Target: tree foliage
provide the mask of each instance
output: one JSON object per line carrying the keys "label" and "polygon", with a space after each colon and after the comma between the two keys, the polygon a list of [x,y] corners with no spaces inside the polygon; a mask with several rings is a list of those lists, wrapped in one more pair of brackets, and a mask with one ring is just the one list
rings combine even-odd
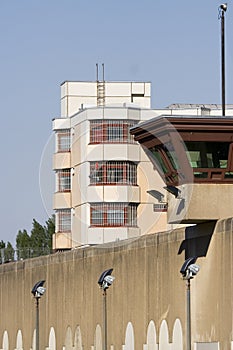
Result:
{"label": "tree foliage", "polygon": [[2,239],[0,242],[0,263],[4,263],[12,261],[14,261],[15,250],[10,242],[7,242],[7,245]]}
{"label": "tree foliage", "polygon": [[50,254],[52,251],[52,237],[55,231],[55,217],[54,215],[47,220],[45,225],[43,226],[37,221],[34,218],[32,224],[32,229],[30,234],[25,230],[19,230],[16,239],[16,250],[17,256],[15,258],[15,251],[11,243],[7,241],[7,245],[2,239],[0,242],[0,263],[12,261],[17,257],[18,260]]}
{"label": "tree foliage", "polygon": [[17,256],[18,260],[23,259],[30,257],[30,237],[25,229],[23,231],[19,230],[17,235],[16,240]]}
{"label": "tree foliage", "polygon": [[0,242],[0,249],[5,248],[5,243],[2,239]]}
{"label": "tree foliage", "polygon": [[47,245],[51,251],[52,249],[52,239],[53,235],[55,232],[55,215],[54,215],[46,221],[45,231],[46,235],[46,241]]}
{"label": "tree foliage", "polygon": [[5,253],[4,262],[7,262],[14,261],[14,257],[15,251],[11,243],[9,242],[7,242],[7,245],[5,249]]}
{"label": "tree foliage", "polygon": [[45,250],[47,250],[47,249],[45,229],[43,226],[34,219],[33,220],[33,227],[31,231],[30,244],[31,242],[31,253],[32,257],[34,257],[47,254],[50,252]]}
{"label": "tree foliage", "polygon": [[0,263],[3,263],[4,261],[4,255],[5,243],[2,239],[0,242]]}

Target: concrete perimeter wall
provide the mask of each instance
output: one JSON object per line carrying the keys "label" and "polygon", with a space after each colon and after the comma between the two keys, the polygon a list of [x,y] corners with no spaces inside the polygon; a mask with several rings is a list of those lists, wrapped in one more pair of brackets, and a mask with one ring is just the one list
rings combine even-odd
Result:
{"label": "concrete perimeter wall", "polygon": [[179,272],[184,260],[190,256],[198,255],[197,263],[201,268],[199,273],[191,282],[192,343],[195,349],[231,349],[233,318],[233,285],[233,218],[216,223],[212,222],[169,232],[144,236],[137,239],[74,250],[64,253],[12,263],[0,265],[0,349],[8,350],[19,349],[23,350],[35,349],[35,301],[32,296],[31,289],[38,280],[45,279],[46,292],[40,301],[40,350],[49,349],[93,349],[102,350],[102,294],[96,282],[104,269],[113,268],[114,282],[107,292],[108,322],[108,349],[165,350],[176,350],[185,349],[186,319],[186,286]]}

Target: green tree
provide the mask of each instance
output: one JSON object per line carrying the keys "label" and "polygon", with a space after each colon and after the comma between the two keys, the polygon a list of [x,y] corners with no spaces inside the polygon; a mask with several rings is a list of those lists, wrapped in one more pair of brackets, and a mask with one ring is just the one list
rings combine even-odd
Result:
{"label": "green tree", "polygon": [[1,265],[4,261],[5,246],[6,246],[4,241],[2,239],[0,242],[0,263]]}
{"label": "green tree", "polygon": [[23,259],[30,258],[30,248],[31,242],[30,237],[25,229],[23,231],[19,230],[16,239],[17,258],[18,260]]}
{"label": "green tree", "polygon": [[[31,257],[35,257],[52,253],[52,237],[55,231],[55,214],[47,220],[45,225],[43,226],[38,222],[34,218],[32,224],[32,228],[30,236],[25,229],[23,231],[19,230],[16,237],[16,241],[17,259],[26,259]],[[3,239],[0,242],[0,264],[9,261],[14,260],[14,249],[10,242],[7,242],[7,247]]]}
{"label": "green tree", "polygon": [[5,243],[2,239],[0,242],[0,249],[5,248]]}
{"label": "green tree", "polygon": [[7,242],[7,245],[5,249],[5,255],[4,253],[5,257],[4,262],[14,261],[14,253],[15,251],[11,243],[9,242]]}
{"label": "green tree", "polygon": [[33,220],[33,227],[31,231],[31,235],[30,239],[31,243],[31,247],[32,257],[36,257],[41,255],[45,255],[46,237],[45,230],[43,226],[38,222],[34,219]]}
{"label": "green tree", "polygon": [[51,215],[53,216],[46,221],[46,226],[44,227],[45,231],[46,243],[46,247],[51,254],[52,250],[52,239],[53,235],[55,232],[55,215]]}

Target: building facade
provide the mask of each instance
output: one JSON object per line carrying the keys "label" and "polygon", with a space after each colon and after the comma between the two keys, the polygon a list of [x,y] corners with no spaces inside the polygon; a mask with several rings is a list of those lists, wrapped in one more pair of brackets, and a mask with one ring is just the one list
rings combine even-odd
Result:
{"label": "building facade", "polygon": [[166,203],[154,203],[154,199],[146,192],[151,188],[162,187],[163,183],[159,175],[154,173],[152,164],[137,142],[133,138],[129,131],[134,125],[144,120],[150,119],[154,112],[150,108],[150,83],[124,82],[65,82],[62,86],[61,105],[62,117],[54,120],[53,124],[56,140],[56,151],[54,157],[54,168],[56,175],[56,191],[54,197],[54,208],[56,212],[56,232],[54,236],[53,249],[69,249],[85,244],[96,244],[135,237],[148,233],[167,230]]}
{"label": "building facade", "polygon": [[[154,232],[159,232],[174,228],[181,224],[177,221],[170,224],[167,219],[167,193],[164,188],[166,182],[154,170],[154,166],[142,148],[130,133],[130,129],[141,123],[164,114],[168,116],[179,115],[195,115],[201,117],[221,115],[221,105],[174,104],[164,109],[151,109],[151,84],[147,82],[113,82],[97,81],[95,82],[64,82],[61,86],[61,117],[54,119],[53,124],[56,140],[56,146],[53,165],[56,176],[56,188],[54,196],[54,209],[56,213],[56,231],[53,241],[53,249],[69,249],[82,245],[98,244],[135,237]],[[233,106],[227,105],[226,115],[233,115]],[[152,196],[155,191],[159,190],[160,198]]]}

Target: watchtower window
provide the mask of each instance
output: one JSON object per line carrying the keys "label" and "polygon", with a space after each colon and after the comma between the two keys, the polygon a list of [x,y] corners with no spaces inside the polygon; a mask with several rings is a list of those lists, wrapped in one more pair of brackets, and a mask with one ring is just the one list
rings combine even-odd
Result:
{"label": "watchtower window", "polygon": [[187,142],[186,140],[185,144],[187,149],[187,156],[189,160],[190,164],[192,168],[215,168],[226,169],[228,166],[229,142],[205,142],[201,141],[197,142]]}

